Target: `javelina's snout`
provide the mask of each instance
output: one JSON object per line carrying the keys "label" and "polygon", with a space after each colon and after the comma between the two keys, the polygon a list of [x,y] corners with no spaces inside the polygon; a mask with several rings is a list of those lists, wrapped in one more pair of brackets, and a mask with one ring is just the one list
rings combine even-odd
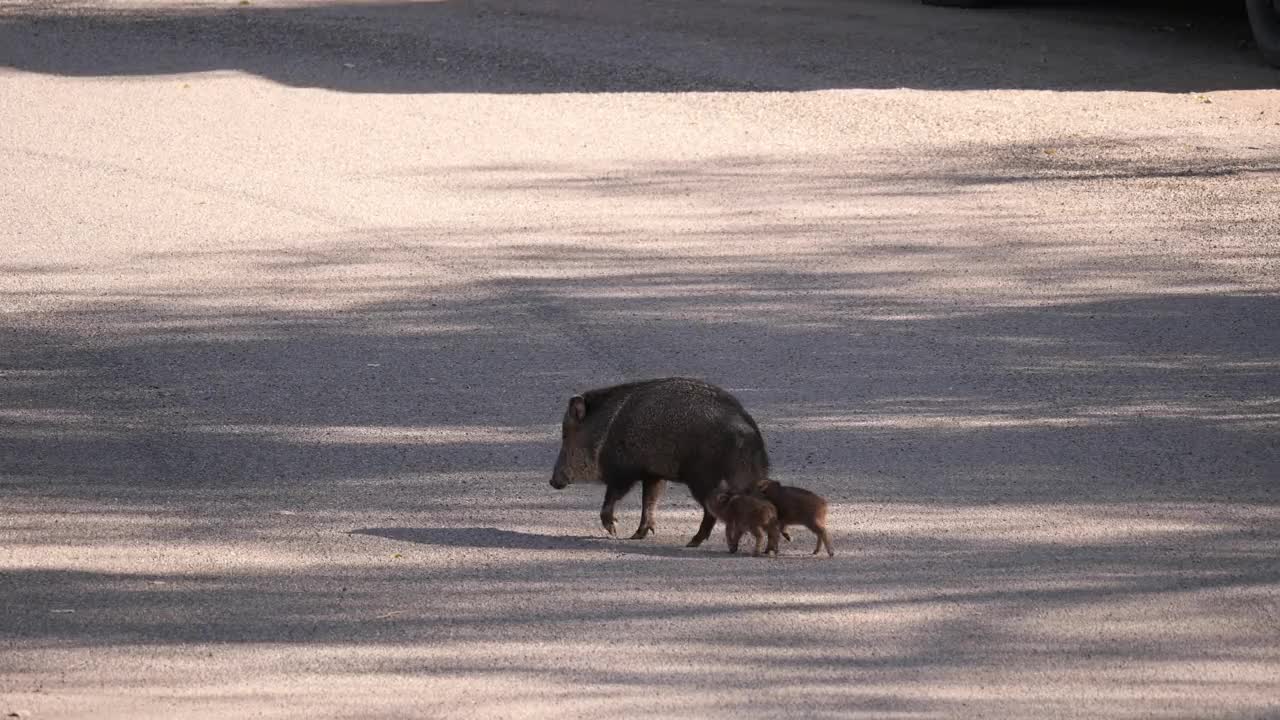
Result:
{"label": "javelina's snout", "polygon": [[563,489],[568,486],[570,482],[568,477],[564,470],[564,450],[562,448],[557,458],[550,481],[551,488],[559,489]]}
{"label": "javelina's snout", "polygon": [[584,434],[580,431],[583,420],[586,416],[585,399],[581,396],[576,396],[571,399],[562,421],[562,430],[561,445],[549,485],[556,489],[562,489],[576,482],[582,482],[590,475],[594,473],[595,455]]}

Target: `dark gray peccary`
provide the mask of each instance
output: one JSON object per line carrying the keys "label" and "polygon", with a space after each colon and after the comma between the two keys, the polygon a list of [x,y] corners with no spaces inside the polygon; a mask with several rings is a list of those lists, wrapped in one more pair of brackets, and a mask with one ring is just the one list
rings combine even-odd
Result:
{"label": "dark gray peccary", "polygon": [[708,497],[723,479],[729,488],[739,492],[752,492],[768,480],[768,459],[763,439],[754,420],[730,393],[706,382],[685,378],[663,378],[595,389],[570,398],[562,423],[562,444],[550,483],[559,490],[573,483],[600,482],[606,490],[600,516],[605,530],[616,535],[615,505],[636,484],[641,482],[643,506],[640,524],[632,539],[641,539],[654,531],[654,509],[667,481],[685,484],[704,511],[701,525],[687,546],[696,547],[708,538],[717,520],[707,509]]}

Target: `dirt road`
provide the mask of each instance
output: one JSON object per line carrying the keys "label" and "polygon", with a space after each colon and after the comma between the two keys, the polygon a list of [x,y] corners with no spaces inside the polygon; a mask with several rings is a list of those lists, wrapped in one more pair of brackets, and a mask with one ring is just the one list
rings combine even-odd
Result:
{"label": "dirt road", "polygon": [[[1280,707],[1280,78],[1254,55],[1242,15],[1042,4],[972,13],[888,0],[505,2],[43,2],[0,2],[0,715],[37,718],[418,717],[1262,717]],[[776,561],[727,556],[719,528],[702,549],[684,549],[700,515],[683,487],[668,490],[651,540],[608,540],[598,526],[599,487],[549,488],[562,406],[572,392],[628,378],[697,375],[733,390],[761,423],[779,479],[826,494],[838,557],[813,559],[804,529]],[[638,496],[620,506],[624,535],[638,519]]]}

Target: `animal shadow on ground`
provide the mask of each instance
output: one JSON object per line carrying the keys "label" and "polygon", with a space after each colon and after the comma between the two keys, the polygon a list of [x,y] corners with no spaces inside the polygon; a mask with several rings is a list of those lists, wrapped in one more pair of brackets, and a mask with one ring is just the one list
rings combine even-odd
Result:
{"label": "animal shadow on ground", "polygon": [[350,531],[352,535],[367,535],[402,542],[450,547],[473,548],[610,552],[626,554],[665,557],[707,556],[722,548],[709,542],[700,549],[673,547],[600,537],[550,535],[507,530],[491,527],[438,528],[415,528],[394,527],[390,528],[363,528]]}

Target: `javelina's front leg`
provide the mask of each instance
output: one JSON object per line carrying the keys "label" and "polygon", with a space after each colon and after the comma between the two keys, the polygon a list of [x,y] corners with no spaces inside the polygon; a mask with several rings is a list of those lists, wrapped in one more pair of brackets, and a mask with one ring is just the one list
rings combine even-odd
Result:
{"label": "javelina's front leg", "polygon": [[616,521],[614,513],[614,508],[617,502],[626,494],[626,490],[617,490],[611,485],[606,485],[606,492],[600,515],[602,525],[609,535],[616,536]]}
{"label": "javelina's front leg", "polygon": [[642,486],[642,512],[639,527],[630,539],[642,539],[655,532],[655,526],[654,515],[656,506],[662,494],[666,484],[665,480],[658,478],[644,480]]}
{"label": "javelina's front leg", "polygon": [[687,547],[697,547],[710,536],[716,522],[716,517],[704,508],[704,515],[702,521],[698,530],[694,537],[687,543]]}

